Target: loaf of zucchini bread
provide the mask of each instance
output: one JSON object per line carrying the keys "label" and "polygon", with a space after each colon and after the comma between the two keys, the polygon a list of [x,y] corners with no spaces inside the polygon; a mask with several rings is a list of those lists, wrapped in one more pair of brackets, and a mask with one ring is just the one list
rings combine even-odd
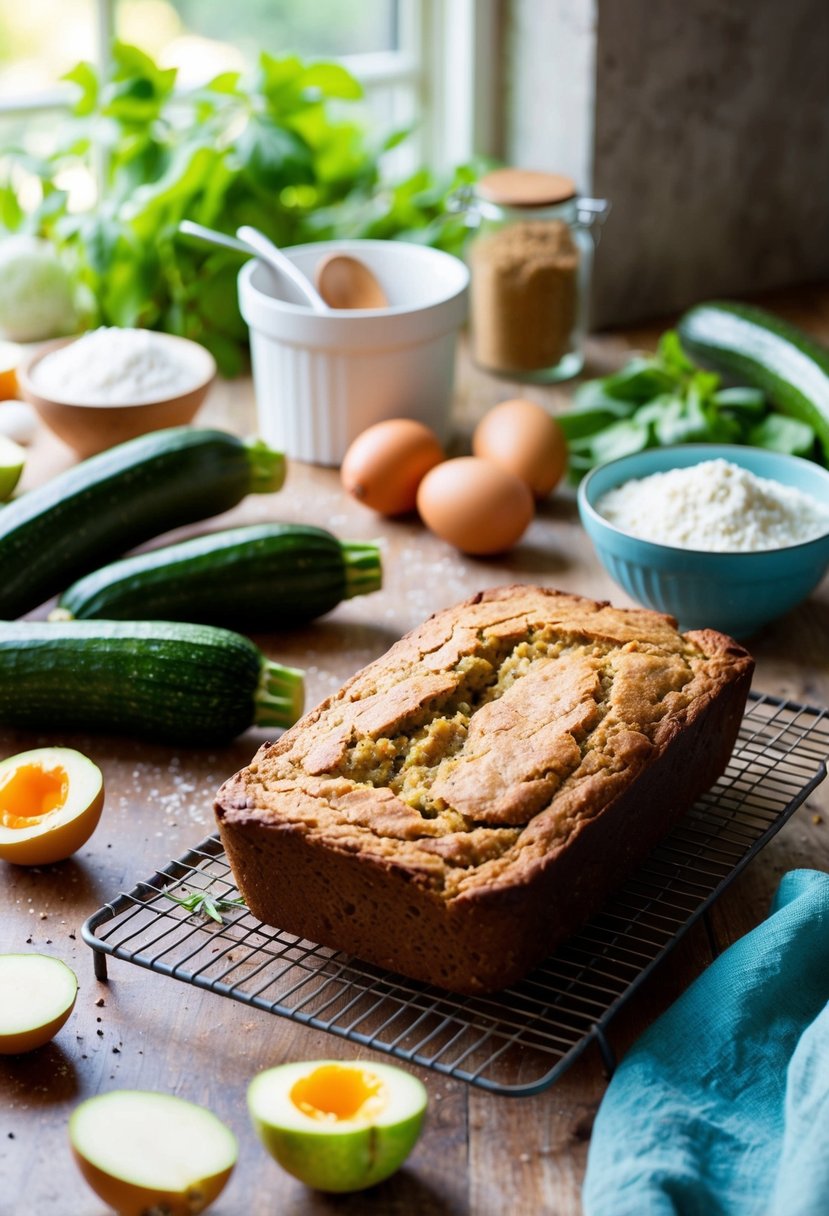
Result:
{"label": "loaf of zucchini bread", "polygon": [[529,585],[486,591],[432,617],[355,676],[221,787],[215,807],[219,829],[240,891],[254,916],[271,925],[413,978],[463,993],[492,991],[514,983],[592,915],[725,768],[735,741],[753,671],[752,657],[732,639],[713,631],[678,632],[673,618],[646,610],[629,610]]}

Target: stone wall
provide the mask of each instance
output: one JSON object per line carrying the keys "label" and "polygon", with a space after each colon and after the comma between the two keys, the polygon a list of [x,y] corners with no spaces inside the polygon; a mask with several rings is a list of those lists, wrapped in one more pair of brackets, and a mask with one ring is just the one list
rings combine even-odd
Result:
{"label": "stone wall", "polygon": [[829,278],[829,1],[818,0],[509,0],[506,23],[508,93],[505,156],[515,164],[572,173],[584,191],[611,198],[613,207],[596,261],[593,324],[603,327],[669,312],[697,300]]}

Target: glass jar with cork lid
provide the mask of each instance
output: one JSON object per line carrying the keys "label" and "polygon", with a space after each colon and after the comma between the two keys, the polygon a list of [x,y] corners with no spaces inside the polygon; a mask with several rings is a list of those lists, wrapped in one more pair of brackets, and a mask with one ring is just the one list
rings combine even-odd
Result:
{"label": "glass jar with cork lid", "polygon": [[468,254],[471,276],[471,339],[473,360],[482,368],[521,381],[551,382],[575,376],[582,368],[594,243],[592,229],[606,217],[610,205],[604,200],[579,197],[572,179],[552,173],[506,168],[485,174],[464,201],[470,225],[475,228]]}

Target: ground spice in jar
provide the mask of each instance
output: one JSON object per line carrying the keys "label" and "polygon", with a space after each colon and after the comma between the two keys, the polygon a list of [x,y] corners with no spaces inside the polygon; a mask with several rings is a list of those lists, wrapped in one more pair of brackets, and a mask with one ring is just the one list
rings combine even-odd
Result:
{"label": "ground spice in jar", "polygon": [[567,224],[561,220],[527,220],[521,220],[480,236],[473,244],[470,257],[472,286],[473,356],[482,367],[501,372],[523,372],[555,367],[567,352],[576,320],[579,253]]}

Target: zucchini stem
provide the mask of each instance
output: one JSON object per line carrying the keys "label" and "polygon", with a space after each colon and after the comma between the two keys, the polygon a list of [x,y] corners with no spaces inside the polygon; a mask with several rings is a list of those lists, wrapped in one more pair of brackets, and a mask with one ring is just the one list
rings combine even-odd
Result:
{"label": "zucchini stem", "polygon": [[284,454],[271,448],[259,438],[251,438],[244,441],[247,449],[250,468],[250,493],[267,493],[280,490],[284,484],[286,473],[286,463]]}
{"label": "zucchini stem", "polygon": [[370,542],[342,541],[340,545],[345,569],[345,589],[344,598],[348,599],[380,589],[382,585],[382,563],[378,544]]}
{"label": "zucchini stem", "polygon": [[304,674],[302,670],[283,666],[270,660],[263,659],[259,682],[254,698],[254,724],[263,727],[275,727],[286,729],[291,726],[301,717],[304,706]]}

